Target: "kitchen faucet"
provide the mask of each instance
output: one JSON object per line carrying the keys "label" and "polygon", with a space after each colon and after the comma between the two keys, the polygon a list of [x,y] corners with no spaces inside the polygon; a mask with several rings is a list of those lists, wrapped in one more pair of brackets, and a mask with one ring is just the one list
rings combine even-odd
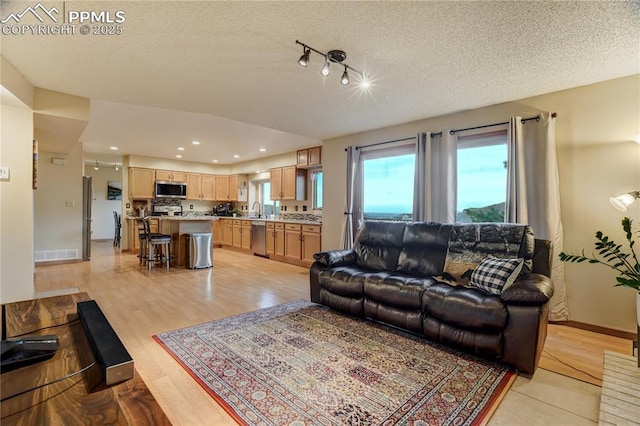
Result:
{"label": "kitchen faucet", "polygon": [[260,202],[256,201],[254,201],[254,203],[252,205],[252,209],[253,211],[256,204],[258,205],[258,218],[261,218],[261,206]]}

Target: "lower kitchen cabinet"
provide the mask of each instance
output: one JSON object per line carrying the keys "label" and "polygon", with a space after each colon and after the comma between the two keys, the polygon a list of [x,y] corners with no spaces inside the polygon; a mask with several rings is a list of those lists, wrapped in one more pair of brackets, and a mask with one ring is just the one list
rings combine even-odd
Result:
{"label": "lower kitchen cabinet", "polygon": [[267,256],[279,256],[284,257],[285,253],[285,224],[277,222],[268,222],[267,225]]}
{"label": "lower kitchen cabinet", "polygon": [[285,224],[285,258],[293,263],[301,263],[309,265],[314,261],[313,255],[321,250],[321,225],[291,224]]}
{"label": "lower kitchen cabinet", "polygon": [[233,240],[233,220],[229,219],[222,219],[223,237],[223,241],[224,245],[228,246],[232,246]]}
{"label": "lower kitchen cabinet", "polygon": [[216,246],[220,246],[224,244],[223,225],[222,226],[223,221],[221,220],[214,220],[212,223],[212,233],[213,245]]}
{"label": "lower kitchen cabinet", "polygon": [[302,225],[301,238],[302,236],[301,256],[301,260],[310,264],[314,262],[314,254],[321,251],[321,225]]}

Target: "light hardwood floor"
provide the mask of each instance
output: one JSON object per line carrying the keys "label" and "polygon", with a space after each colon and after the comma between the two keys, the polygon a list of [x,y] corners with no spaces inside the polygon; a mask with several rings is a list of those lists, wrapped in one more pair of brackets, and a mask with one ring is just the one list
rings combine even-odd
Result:
{"label": "light hardwood floor", "polygon": [[[152,335],[294,300],[309,300],[308,269],[218,248],[214,250],[213,268],[200,270],[154,268],[151,272],[140,266],[135,255],[114,250],[110,242],[93,242],[91,262],[36,267],[35,291],[44,294],[78,288],[96,300],[133,357],[137,370],[174,425],[226,425],[235,424],[219,405],[152,339]],[[599,391],[597,386],[539,369],[531,379],[519,377],[490,421],[494,425],[597,424]],[[566,365],[573,365],[601,380],[603,349],[630,352],[630,343],[621,339],[612,341],[609,337],[561,326],[551,325],[541,367],[565,374],[581,374]],[[585,374],[580,379],[595,381]]]}

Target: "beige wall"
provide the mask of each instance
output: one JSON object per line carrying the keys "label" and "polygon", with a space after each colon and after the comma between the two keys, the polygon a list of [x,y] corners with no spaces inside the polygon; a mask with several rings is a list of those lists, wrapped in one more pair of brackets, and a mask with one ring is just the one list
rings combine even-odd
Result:
{"label": "beige wall", "polygon": [[9,168],[10,179],[0,181],[0,302],[5,303],[33,298],[34,248],[33,217],[34,208],[32,182],[33,112],[29,109],[0,104],[0,166]]}
{"label": "beige wall", "polygon": [[[608,204],[608,197],[640,188],[640,145],[631,141],[640,136],[640,74],[623,78],[473,110],[324,141],[323,146],[323,168],[325,179],[323,219],[323,249],[339,248],[345,195],[346,163],[344,148],[350,145],[365,144],[413,136],[422,131],[439,131],[443,129],[461,128],[506,121],[510,116],[519,115],[525,117],[536,115],[539,111],[554,111],[558,113],[556,125],[559,160],[561,202],[565,243],[565,249],[590,247],[593,234],[599,229],[615,231],[622,215]],[[614,287],[615,274],[603,267],[567,264],[565,270],[571,320],[634,332],[635,306],[633,290]],[[635,203],[629,214],[635,216],[640,225],[640,203]]]}
{"label": "beige wall", "polygon": [[[82,253],[82,191],[83,159],[82,144],[78,143],[70,153],[64,155],[48,152],[42,152],[39,161],[39,186],[35,193],[34,231],[35,235],[35,251],[70,250],[77,250],[77,259],[81,259]],[[65,165],[56,165],[52,164],[51,158],[62,158],[66,161]]]}

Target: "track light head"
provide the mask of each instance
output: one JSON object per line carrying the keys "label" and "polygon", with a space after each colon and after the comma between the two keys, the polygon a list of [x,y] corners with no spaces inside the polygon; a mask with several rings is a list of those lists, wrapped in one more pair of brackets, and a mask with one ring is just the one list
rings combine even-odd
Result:
{"label": "track light head", "polygon": [[349,83],[349,76],[347,71],[347,67],[345,65],[344,71],[341,78],[341,84],[344,85],[348,85]]}
{"label": "track light head", "polygon": [[310,55],[310,49],[303,46],[303,55],[299,58],[298,63],[300,65],[304,67],[307,67],[310,59],[309,57]]}
{"label": "track light head", "polygon": [[330,69],[329,58],[327,57],[325,57],[325,62],[321,70],[321,74],[325,77],[327,77],[330,73]]}
{"label": "track light head", "polygon": [[96,163],[94,167],[94,170],[97,170],[95,171],[99,170],[99,165],[97,160]]}

